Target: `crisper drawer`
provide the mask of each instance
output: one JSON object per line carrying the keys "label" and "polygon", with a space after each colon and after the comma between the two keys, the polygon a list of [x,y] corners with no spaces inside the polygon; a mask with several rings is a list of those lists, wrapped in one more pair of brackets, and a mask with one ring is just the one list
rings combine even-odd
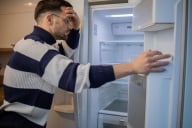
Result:
{"label": "crisper drawer", "polygon": [[106,114],[99,114],[99,123],[98,127],[99,126],[98,128],[114,128],[112,127],[117,128],[127,128],[128,120],[129,119],[125,116],[110,115]]}

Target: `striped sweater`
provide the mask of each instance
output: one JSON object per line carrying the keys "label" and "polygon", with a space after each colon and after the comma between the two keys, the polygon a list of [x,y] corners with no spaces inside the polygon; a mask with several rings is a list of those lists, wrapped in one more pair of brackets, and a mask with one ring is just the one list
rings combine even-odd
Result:
{"label": "striped sweater", "polygon": [[17,42],[14,48],[14,51],[6,67],[4,75],[4,88],[5,96],[4,103],[1,107],[2,110],[16,112],[25,118],[34,123],[40,126],[45,126],[51,106],[54,93],[56,88],[60,88],[68,91],[76,93],[80,93],[84,88],[96,88],[107,82],[114,80],[114,74],[112,66],[96,66],[88,64],[82,65],[84,64],[75,63],[69,58],[77,47],[79,39],[79,32],[75,30],[72,30],[66,42],[62,43],[62,47],[54,47],[56,41],[50,33],[39,27],[35,26],[33,32]]}

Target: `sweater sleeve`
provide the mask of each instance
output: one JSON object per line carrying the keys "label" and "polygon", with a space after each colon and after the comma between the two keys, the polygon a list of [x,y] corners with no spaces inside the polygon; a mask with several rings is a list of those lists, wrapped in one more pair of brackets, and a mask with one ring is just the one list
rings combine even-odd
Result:
{"label": "sweater sleeve", "polygon": [[104,83],[109,82],[115,80],[115,77],[114,72],[112,66],[105,66],[99,65],[97,66],[91,66],[90,69],[89,77],[90,81],[90,88],[97,88],[104,84]]}
{"label": "sweater sleeve", "polygon": [[63,41],[65,40],[58,40],[56,46],[57,44],[58,49],[61,54],[66,56],[70,58],[74,53],[76,48],[78,47],[80,35],[79,32],[79,30],[76,30],[72,29],[68,36],[67,40]]}
{"label": "sweater sleeve", "polygon": [[79,35],[79,30],[72,29],[68,36],[67,40],[66,41],[66,42],[71,49],[76,49],[78,47],[79,43],[80,33]]}

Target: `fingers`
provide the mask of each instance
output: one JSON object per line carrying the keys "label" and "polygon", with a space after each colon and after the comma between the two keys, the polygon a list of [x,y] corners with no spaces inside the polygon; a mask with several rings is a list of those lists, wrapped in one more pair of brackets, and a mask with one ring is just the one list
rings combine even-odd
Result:
{"label": "fingers", "polygon": [[146,57],[147,57],[149,62],[152,62],[157,61],[162,59],[166,59],[172,56],[169,54],[162,54],[162,52],[158,51],[157,51],[148,50],[144,52],[146,52]]}
{"label": "fingers", "polygon": [[160,55],[163,54],[159,51],[155,51],[150,50],[146,51],[147,56],[151,57],[150,56]]}
{"label": "fingers", "polygon": [[156,55],[150,56],[149,61],[150,62],[158,61],[158,60],[170,58],[172,56],[169,54],[158,54],[160,55]]}
{"label": "fingers", "polygon": [[168,65],[170,63],[167,61],[157,61],[152,63],[151,62],[150,67],[156,68],[154,67],[159,67]]}
{"label": "fingers", "polygon": [[166,69],[162,67],[165,66],[169,64],[169,62],[167,61],[160,61],[160,60],[169,58],[172,56],[169,54],[163,54],[159,51],[155,51],[150,50],[146,51],[146,57],[148,58],[147,61],[146,70],[147,68],[147,73],[152,72],[164,72],[165,70]]}
{"label": "fingers", "polygon": [[146,75],[150,73],[151,72],[161,72],[165,71],[164,65],[165,66],[169,64],[169,62],[164,60],[163,62],[162,59],[166,59],[172,56],[169,54],[164,54],[159,51],[156,51],[148,50],[143,52],[131,63],[132,67],[134,73],[142,74],[146,74]]}
{"label": "fingers", "polygon": [[64,11],[64,13],[65,13],[67,17],[73,17],[77,16],[76,12],[74,11],[72,7],[66,7]]}
{"label": "fingers", "polygon": [[163,68],[151,68],[150,72],[164,72],[166,70]]}
{"label": "fingers", "polygon": [[64,7],[63,10],[64,8],[64,12],[67,18],[69,19],[70,23],[70,27],[71,29],[75,29],[78,30],[80,26],[80,19],[76,12],[74,11],[72,7]]}
{"label": "fingers", "polygon": [[161,61],[163,62],[155,62],[151,64],[148,64],[145,69],[146,69],[143,73],[143,74],[147,74],[146,75],[152,72],[162,72],[166,71],[166,69],[162,67],[167,65],[170,63],[166,61]]}

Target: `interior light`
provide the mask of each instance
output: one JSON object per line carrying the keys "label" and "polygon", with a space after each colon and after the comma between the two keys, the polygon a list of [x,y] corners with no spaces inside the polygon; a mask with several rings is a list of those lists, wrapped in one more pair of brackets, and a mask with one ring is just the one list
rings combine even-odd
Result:
{"label": "interior light", "polygon": [[116,17],[114,18],[119,17],[132,17],[134,15],[132,14],[119,14],[117,15],[107,15],[104,17]]}

